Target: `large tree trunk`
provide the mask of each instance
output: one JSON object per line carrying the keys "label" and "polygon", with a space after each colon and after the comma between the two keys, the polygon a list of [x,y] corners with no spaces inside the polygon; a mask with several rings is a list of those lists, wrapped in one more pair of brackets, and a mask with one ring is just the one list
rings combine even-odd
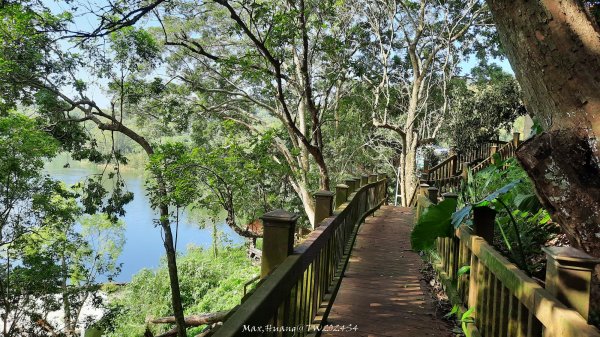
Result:
{"label": "large tree trunk", "polygon": [[596,257],[600,257],[600,148],[596,140],[600,133],[600,36],[597,24],[591,19],[581,2],[574,0],[543,0],[539,1],[509,0],[488,0],[504,48],[524,93],[524,100],[528,111],[537,116],[546,132],[524,143],[517,152],[517,157],[533,181],[538,195],[553,217],[561,226],[573,245]]}
{"label": "large tree trunk", "polygon": [[416,152],[417,148],[413,144],[406,149],[406,152],[403,152],[401,161],[400,162],[401,168],[400,166],[401,195],[402,193],[401,202],[402,206],[408,207],[411,200],[410,200],[416,188],[418,188],[417,183],[418,180],[416,176]]}

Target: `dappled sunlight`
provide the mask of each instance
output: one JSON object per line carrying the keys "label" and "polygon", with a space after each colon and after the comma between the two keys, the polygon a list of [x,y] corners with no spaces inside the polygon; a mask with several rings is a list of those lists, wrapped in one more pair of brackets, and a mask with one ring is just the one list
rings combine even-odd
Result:
{"label": "dappled sunlight", "polygon": [[[412,226],[413,215],[410,209],[402,208],[382,207],[382,212],[376,217],[362,225],[356,240],[354,248],[337,296],[328,318],[329,324],[356,324],[359,328],[358,335],[365,336],[371,334],[378,336],[412,336],[418,332],[418,336],[446,336],[449,329],[445,322],[436,317],[431,294],[423,281],[420,269],[424,266],[419,254],[411,251],[407,236]],[[334,336],[334,333],[324,333],[325,336]]]}

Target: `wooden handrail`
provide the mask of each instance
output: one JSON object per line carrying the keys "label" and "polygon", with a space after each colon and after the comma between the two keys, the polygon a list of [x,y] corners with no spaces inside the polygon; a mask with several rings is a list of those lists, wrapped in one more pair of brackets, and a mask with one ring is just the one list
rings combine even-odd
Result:
{"label": "wooden handrail", "polygon": [[430,172],[435,171],[441,168],[448,163],[453,160],[457,158],[457,155],[452,155],[439,163],[428,170]]}
{"label": "wooden handrail", "polygon": [[[460,310],[473,309],[474,324],[469,324],[467,328],[473,337],[488,336],[574,337],[600,337],[600,331],[595,327],[587,323],[587,319],[574,309],[568,307],[550,292],[499,253],[496,249],[480,236],[474,235],[466,225],[462,225],[456,231],[453,237],[437,238],[436,243],[438,261],[434,263],[434,268],[440,279],[455,302],[462,303]],[[458,271],[465,266],[469,266],[471,272],[459,276]],[[576,289],[582,289],[579,283]]]}
{"label": "wooden handrail", "polygon": [[[425,171],[426,175],[424,181],[433,187],[438,188],[440,194],[448,192],[457,192],[464,178],[459,170],[459,163],[466,162],[477,162],[471,169],[474,174],[491,164],[493,160],[492,146],[501,146],[494,151],[500,154],[500,159],[505,160],[515,155],[516,146],[514,142],[519,140],[517,138],[512,142],[508,142],[496,140],[486,142],[473,149],[461,154],[457,154],[450,156],[435,166]],[[410,200],[409,206],[415,206],[416,199],[414,194]]]}
{"label": "wooden handrail", "polygon": [[416,196],[418,192],[419,188],[420,187],[416,186],[413,191],[413,193],[410,199],[409,200],[408,206],[410,207],[414,207],[416,204]]}
{"label": "wooden handrail", "polygon": [[[515,150],[515,146],[511,143],[506,143],[496,151],[500,156],[500,160],[505,160],[509,158],[514,156]],[[492,154],[471,168],[473,173],[476,173],[484,169],[492,164],[493,159],[494,159]]]}
{"label": "wooden handrail", "polygon": [[[386,179],[382,179],[363,186],[350,196],[349,200],[336,209],[333,216],[324,219],[314,231],[300,244],[294,248],[293,254],[287,257],[255,290],[215,332],[212,336],[254,336],[264,334],[255,329],[269,329],[302,327],[307,328],[311,326],[316,330],[324,325],[321,318],[326,316],[331,307],[341,280],[341,276],[347,263],[358,228],[366,216],[372,213],[384,203],[386,198]],[[287,336],[298,335],[298,331],[282,331],[273,334]]]}

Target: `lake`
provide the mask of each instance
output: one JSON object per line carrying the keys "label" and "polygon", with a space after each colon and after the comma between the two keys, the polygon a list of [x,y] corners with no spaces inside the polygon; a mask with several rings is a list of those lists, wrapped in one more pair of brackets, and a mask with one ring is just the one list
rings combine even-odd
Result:
{"label": "lake", "polygon": [[[135,273],[144,268],[156,268],[164,255],[164,249],[161,236],[161,231],[153,225],[158,216],[151,208],[144,184],[143,171],[126,171],[122,173],[127,189],[134,193],[134,199],[125,207],[126,213],[121,219],[125,222],[126,226],[125,238],[126,242],[119,260],[122,265],[122,272],[114,281],[121,282],[128,282]],[[204,229],[200,227],[198,220],[191,220],[189,215],[184,211],[180,218],[177,248],[178,252],[185,252],[187,245],[194,245],[208,248],[212,243],[212,225]],[[90,175],[98,172],[96,168],[80,165],[74,161],[61,159],[47,164],[45,170],[52,178],[62,181],[69,186],[83,180]],[[220,233],[221,241],[226,240],[235,244],[242,244],[243,238],[222,222],[217,227]],[[72,166],[68,168],[62,167],[67,162]]]}

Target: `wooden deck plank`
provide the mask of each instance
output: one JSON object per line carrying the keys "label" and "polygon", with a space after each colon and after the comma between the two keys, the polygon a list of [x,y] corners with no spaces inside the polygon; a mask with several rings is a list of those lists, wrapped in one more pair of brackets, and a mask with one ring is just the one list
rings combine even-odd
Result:
{"label": "wooden deck plank", "polygon": [[411,251],[409,239],[413,221],[412,209],[388,206],[384,206],[373,217],[369,217],[360,229],[344,277],[330,313],[326,321],[328,328],[356,326],[358,331],[324,331],[321,336],[346,336],[401,337],[426,336],[443,337],[452,336],[451,327],[436,314],[433,301],[419,270],[424,266],[419,254]]}

